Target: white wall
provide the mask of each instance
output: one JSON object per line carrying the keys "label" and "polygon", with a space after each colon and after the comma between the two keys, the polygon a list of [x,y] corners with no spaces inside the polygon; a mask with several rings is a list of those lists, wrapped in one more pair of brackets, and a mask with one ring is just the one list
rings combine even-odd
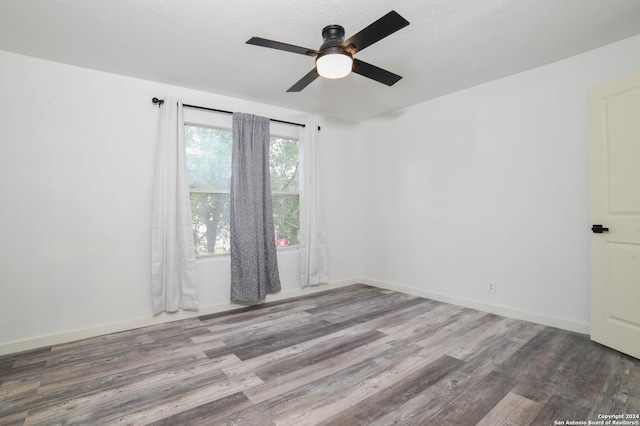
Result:
{"label": "white wall", "polygon": [[[586,89],[640,68],[640,36],[574,57],[430,101],[356,126],[267,105],[0,52],[0,353],[153,322],[149,294],[149,222],[158,110],[149,101],[154,96],[177,96],[189,103],[253,113],[293,121],[317,120],[321,126],[321,158],[328,230],[330,280],[334,285],[362,281],[588,332],[589,312],[589,210],[586,117]],[[228,306],[229,261],[218,258],[198,262],[202,311],[214,311]],[[295,252],[279,255],[284,294],[297,290]],[[486,293],[487,279],[497,281],[497,294]]]}
{"label": "white wall", "polygon": [[[361,158],[361,238],[362,272],[365,281],[472,306],[476,306],[582,331],[588,331],[590,291],[590,235],[586,106],[586,91],[592,87],[640,68],[640,37],[635,37],[584,54],[423,103],[362,124],[359,130]],[[496,280],[496,294],[487,293],[487,280]]]}
{"label": "white wall", "polygon": [[[329,278],[335,284],[354,282],[358,274],[358,253],[357,202],[353,195],[358,185],[353,178],[357,152],[355,126],[308,115],[299,112],[162,84],[79,68],[0,51],[0,353],[28,348],[33,345],[107,331],[145,324],[153,320],[150,299],[150,211],[158,109],[151,102],[151,97],[178,96],[186,103],[252,113],[292,121],[316,120],[322,126],[320,155],[323,168],[329,239]],[[204,313],[229,304],[229,263],[227,257],[199,261],[198,267],[201,301]],[[296,251],[288,251],[279,255],[283,294],[298,290],[298,271]]]}

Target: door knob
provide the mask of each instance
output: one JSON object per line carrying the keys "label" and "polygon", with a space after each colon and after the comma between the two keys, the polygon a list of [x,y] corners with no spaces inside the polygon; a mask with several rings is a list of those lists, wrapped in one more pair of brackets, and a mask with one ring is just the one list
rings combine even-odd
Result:
{"label": "door knob", "polygon": [[609,230],[609,228],[603,227],[603,226],[599,224],[594,224],[591,229],[593,233],[599,233],[608,232]]}

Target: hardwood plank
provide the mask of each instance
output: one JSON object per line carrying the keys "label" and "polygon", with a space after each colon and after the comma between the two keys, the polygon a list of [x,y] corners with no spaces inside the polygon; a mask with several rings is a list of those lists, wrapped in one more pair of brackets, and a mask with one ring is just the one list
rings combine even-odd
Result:
{"label": "hardwood plank", "polygon": [[557,387],[564,379],[565,370],[569,367],[577,352],[572,349],[582,337],[575,334],[551,328],[546,328],[503,363],[500,370],[504,374],[516,378],[519,384],[514,388],[514,392],[524,397],[545,404],[553,394]]}
{"label": "hardwood plank", "polygon": [[429,304],[429,309],[413,317],[407,318],[403,322],[399,323],[384,324],[378,327],[379,330],[387,334],[396,336],[400,339],[405,339],[410,335],[419,334],[423,329],[431,330],[452,321],[453,317],[466,310],[465,308],[436,302]]}
{"label": "hardwood plank", "polygon": [[204,326],[211,334],[223,336],[240,330],[257,329],[261,327],[266,327],[271,323],[276,322],[284,317],[288,317],[294,315],[311,317],[307,310],[315,306],[314,304],[303,304],[287,308],[286,304],[279,306],[278,309],[269,309],[265,308],[256,315],[253,311],[245,312],[241,312],[225,317],[217,317],[213,320],[201,321],[200,327]]}
{"label": "hardwood plank", "polygon": [[379,330],[385,333],[390,337],[386,340],[391,344],[398,342],[416,342],[436,333],[439,328],[454,323],[458,320],[463,320],[471,315],[481,316],[481,314],[466,310],[460,307],[455,307],[451,308],[446,305],[441,305],[436,307],[432,310],[419,315],[409,320],[405,323],[388,327],[380,327]]}
{"label": "hardwood plank", "polygon": [[489,413],[478,422],[476,426],[527,426],[531,424],[542,409],[543,405],[534,401],[530,400],[511,392],[509,392]]}
{"label": "hardwood plank", "polygon": [[348,297],[336,297],[328,300],[324,303],[320,304],[315,308],[308,310],[309,313],[320,318],[324,315],[344,311],[361,313],[367,306],[375,305],[376,301],[380,303],[390,300],[405,296],[399,293],[391,294],[387,293],[383,293],[377,289],[363,289],[363,291],[354,292]]}
{"label": "hardwood plank", "polygon": [[16,378],[20,378],[25,379],[26,374],[33,377],[46,368],[46,361],[40,361],[35,363],[27,364],[21,364],[12,368],[8,368],[0,375],[0,379],[4,382],[10,381]]}
{"label": "hardwood plank", "polygon": [[614,370],[617,354],[604,346],[594,343],[586,338],[581,338],[573,336],[572,345],[568,352],[573,355],[563,373],[563,380],[555,391],[555,394],[564,396],[568,399],[582,399],[594,403],[602,392],[606,385],[608,378]]}
{"label": "hardwood plank", "polygon": [[396,382],[386,387],[364,400],[342,411],[319,424],[337,426],[341,425],[368,424],[382,417],[402,404],[411,399],[458,368],[464,362],[445,355],[421,367],[404,380]]}
{"label": "hardwood plank", "polygon": [[290,391],[255,405],[260,409],[267,409],[273,413],[273,422],[279,425],[313,425],[350,406],[366,398],[379,390],[386,385],[400,380],[410,374],[416,367],[415,360],[420,357],[415,354],[420,349],[412,345],[398,345],[374,356],[369,357],[358,363],[323,377],[315,381],[298,387]]}
{"label": "hardwood plank", "polygon": [[263,405],[254,405],[247,409],[238,411],[223,417],[216,416],[216,421],[208,425],[241,426],[275,426],[276,424],[273,420],[273,413],[269,408]]}
{"label": "hardwood plank", "polygon": [[[529,324],[517,320],[495,316],[490,316],[488,321],[477,325],[468,336],[467,339],[448,353],[450,356],[467,361],[473,360],[477,356],[491,357],[495,362],[500,355],[501,350],[515,347],[520,341],[522,346],[535,335],[538,334],[543,327],[533,327]],[[491,354],[487,353],[489,349],[493,352]],[[501,358],[502,361],[507,358]]]}
{"label": "hardwood plank", "polygon": [[[168,365],[174,365],[184,359],[199,358],[205,358],[204,351],[220,345],[208,342],[201,345],[184,345],[177,347],[168,347],[163,351],[156,349],[150,352],[138,351],[124,352],[120,357],[94,358],[89,361],[79,360],[75,363],[71,363],[35,374],[35,377],[39,377],[42,383],[42,391],[47,391],[51,388],[55,389],[62,383],[69,385],[83,382],[118,373],[122,373],[139,368],[145,368],[157,362],[163,362]],[[232,362],[238,359],[227,354],[226,358],[221,358],[220,362]]]}
{"label": "hardwood plank", "polygon": [[102,356],[112,353],[120,353],[122,347],[126,346],[131,349],[142,347],[161,346],[169,342],[174,342],[186,340],[186,336],[183,334],[184,324],[198,320],[185,318],[184,322],[172,322],[160,324],[114,333],[84,339],[73,342],[52,346],[50,354],[44,354],[43,358],[48,360],[50,366],[59,363],[70,362],[79,357],[87,358],[95,354]]}
{"label": "hardwood plank", "polygon": [[[358,339],[358,336],[364,333],[378,333],[374,330],[362,330],[355,327],[353,328],[345,329],[335,333],[327,335],[291,346],[272,352],[267,353],[232,365],[223,367],[223,371],[229,376],[252,372],[257,372],[263,368],[275,365],[286,365],[289,360],[294,359],[302,354],[308,354],[312,351],[316,351],[319,347],[323,347],[327,345],[333,345],[336,340],[349,339]],[[265,376],[264,371],[260,375]]]}
{"label": "hardwood plank", "polygon": [[32,413],[36,411],[42,411],[71,400],[102,393],[106,391],[126,389],[126,386],[145,380],[158,380],[159,372],[170,371],[177,374],[179,368],[197,368],[205,363],[210,367],[220,368],[221,364],[210,361],[204,354],[200,353],[185,357],[140,365],[128,370],[107,372],[103,370],[98,371],[89,377],[78,380],[68,381],[63,374],[58,379],[58,381],[47,386],[41,386],[36,393],[32,394],[29,398],[20,398],[12,402],[12,406],[7,411],[19,411],[28,407]]}
{"label": "hardwood plank", "polygon": [[300,369],[291,371],[275,376],[267,378],[264,384],[255,387],[244,392],[250,399],[253,402],[257,404],[295,390],[304,386],[312,386],[311,384],[324,380],[328,377],[332,377],[366,361],[382,355],[393,348],[379,340],[367,344],[356,348],[352,350],[339,355],[334,358],[319,362]]}
{"label": "hardwood plank", "polygon": [[475,343],[477,337],[482,337],[481,329],[488,327],[493,327],[499,319],[497,317],[475,311],[471,311],[472,314],[465,312],[460,313],[456,321],[441,327],[436,330],[432,330],[429,334],[417,341],[416,344],[425,348],[439,355],[451,353],[455,352],[465,345]]}
{"label": "hardwood plank", "polygon": [[[40,382],[36,380],[20,380],[5,382],[0,386],[0,401],[2,401],[3,406],[13,400],[21,400],[30,399],[38,390],[40,386]],[[7,407],[4,409],[8,411]]]}
{"label": "hardwood plank", "polygon": [[[626,413],[640,414],[640,367],[638,368],[634,368],[629,379],[626,383],[625,389],[626,393],[615,395],[625,401],[624,407],[618,412]],[[599,406],[595,406],[602,412],[606,412]],[[636,365],[640,364],[640,361],[637,360]]]}
{"label": "hardwood plank", "polygon": [[41,360],[41,355],[48,355],[53,347],[49,346],[41,348],[18,353],[0,356],[0,381],[4,372],[19,366],[39,363]]}
{"label": "hardwood plank", "polygon": [[23,412],[15,413],[10,415],[4,416],[0,416],[0,426],[8,426],[23,425],[25,420],[28,416],[28,410]]}
{"label": "hardwood plank", "polygon": [[149,425],[158,426],[172,426],[179,425],[202,426],[209,426],[215,424],[221,417],[225,417],[249,408],[253,405],[242,392],[237,392],[232,394],[198,406],[194,408],[188,409],[160,420],[149,423]]}
{"label": "hardwood plank", "polygon": [[491,410],[494,406],[500,402],[514,386],[515,381],[511,378],[494,371],[485,376],[484,378],[467,389],[456,399],[447,403],[438,413],[429,420],[428,424],[433,425],[440,425],[465,424],[474,425],[481,421]]}
{"label": "hardwood plank", "polygon": [[99,422],[103,424],[118,425],[145,424],[174,416],[186,410],[191,410],[202,405],[237,393],[263,382],[256,376],[251,374],[246,376],[220,381],[207,381],[205,385],[196,387],[185,392],[176,392],[160,398],[155,398],[141,408],[137,408],[123,415],[115,416],[112,411],[108,416],[99,418]]}
{"label": "hardwood plank", "polygon": [[362,284],[355,284],[350,286],[326,290],[324,291],[282,300],[265,303],[260,303],[232,310],[205,315],[198,317],[201,321],[209,323],[213,320],[215,323],[236,322],[244,320],[248,318],[259,318],[269,312],[288,311],[293,309],[297,309],[302,305],[313,305],[306,308],[307,310],[322,304],[330,303],[335,299],[349,299],[353,297],[369,294],[378,290],[373,287]]}
{"label": "hardwood plank", "polygon": [[436,414],[440,412],[445,404],[456,399],[488,373],[492,371],[493,364],[489,363],[478,363],[473,366],[474,375],[464,371],[465,366],[442,379],[411,399],[379,419],[371,423],[371,425],[384,426],[390,425],[405,426],[419,426],[430,425],[433,418]]}
{"label": "hardwood plank", "polygon": [[[160,357],[169,358],[178,358],[199,350],[210,349],[225,345],[221,342],[208,342],[199,346],[183,338],[174,339],[166,337],[156,337],[154,342],[146,345],[133,342],[130,346],[122,339],[107,343],[87,342],[87,346],[77,350],[71,349],[56,352],[46,356],[42,362],[46,363],[46,370],[30,368],[22,377],[28,377],[40,379],[45,386],[50,382],[58,382],[61,375],[67,380],[86,377],[95,374],[97,365],[102,370],[114,371],[131,368],[131,364],[143,364],[148,363],[147,359],[156,359]],[[50,371],[56,372],[50,380]]]}
{"label": "hardwood plank", "polygon": [[[627,413],[635,414],[633,410],[640,406],[640,376],[640,360],[632,358],[628,356],[611,352],[615,358],[611,371],[594,403],[594,408],[590,414],[590,418],[597,419],[597,414]],[[609,353],[609,351],[605,349],[605,353]]]}
{"label": "hardwood plank", "polygon": [[411,296],[398,294],[380,294],[380,296],[375,298],[363,298],[362,300],[348,301],[348,309],[344,309],[344,305],[333,306],[327,311],[326,307],[320,307],[308,310],[308,312],[327,321],[334,323],[342,323],[347,321],[356,322],[365,322],[400,308],[408,307],[423,303],[423,299]]}
{"label": "hardwood plank", "polygon": [[224,348],[206,351],[207,356],[214,357],[221,352],[226,353],[230,351],[243,361],[249,359],[268,353],[291,346],[326,335],[330,334],[344,328],[339,325],[332,324],[322,320],[315,322],[309,322],[301,325],[295,324],[288,329],[284,328],[271,332],[266,332],[261,335],[249,340],[242,339],[238,336],[232,340],[225,342],[226,344]]}
{"label": "hardwood plank", "polygon": [[318,346],[314,346],[312,350],[307,351],[295,356],[290,356],[285,359],[270,364],[254,370],[256,374],[264,380],[266,380],[271,377],[277,376],[328,360],[335,359],[341,355],[359,347],[373,342],[382,338],[384,334],[374,330],[360,334],[341,336],[329,340]]}
{"label": "hardwood plank", "polygon": [[160,399],[184,393],[210,384],[227,380],[226,375],[216,366],[211,366],[210,361],[206,359],[199,362],[183,366],[176,366],[169,370],[161,370],[160,372],[119,386],[103,389],[73,397],[53,405],[30,411],[26,424],[49,424],[58,422],[62,419],[69,418],[75,422],[86,423],[98,423],[98,419],[104,419],[115,413],[130,410],[136,410],[147,405],[154,404]]}
{"label": "hardwood plank", "polygon": [[556,421],[565,423],[569,420],[578,421],[587,421],[591,411],[591,407],[588,402],[580,399],[568,399],[558,395],[554,395],[549,399],[533,422],[534,425],[554,425]]}
{"label": "hardwood plank", "polygon": [[452,355],[456,354],[470,363],[485,363],[489,362],[497,365],[503,363],[517,352],[535,337],[540,334],[545,327],[540,325],[529,323],[522,321],[517,321],[513,327],[505,328],[503,332],[498,331],[492,336],[478,343],[479,349],[474,353],[469,353],[466,351],[457,352],[453,350]]}
{"label": "hardwood plank", "polygon": [[404,306],[400,306],[389,312],[371,319],[358,325],[353,326],[357,328],[359,325],[365,327],[378,329],[386,334],[390,334],[383,330],[391,327],[406,326],[407,322],[418,317],[434,311],[442,303],[426,299],[416,299],[419,303]]}
{"label": "hardwood plank", "polygon": [[257,338],[260,338],[265,335],[284,331],[290,327],[318,323],[318,319],[304,311],[294,310],[290,312],[280,312],[274,315],[268,315],[262,318],[253,318],[239,324],[234,324],[233,327],[217,327],[219,326],[208,327],[209,331],[209,335],[213,335],[222,340],[228,346],[240,345]]}

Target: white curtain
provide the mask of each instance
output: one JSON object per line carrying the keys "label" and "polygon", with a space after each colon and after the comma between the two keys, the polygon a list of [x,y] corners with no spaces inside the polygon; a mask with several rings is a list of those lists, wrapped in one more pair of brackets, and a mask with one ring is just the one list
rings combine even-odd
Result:
{"label": "white curtain", "polygon": [[196,266],[186,162],[183,110],[182,102],[175,98],[166,98],[160,108],[160,114],[153,198],[152,231],[152,300],[154,316],[162,312],[175,312],[181,309],[198,309]]}
{"label": "white curtain", "polygon": [[326,236],[326,227],[323,214],[323,207],[321,194],[318,152],[318,145],[319,133],[317,123],[306,123],[306,126],[300,129],[300,233],[300,275],[302,287],[328,283],[328,260]]}

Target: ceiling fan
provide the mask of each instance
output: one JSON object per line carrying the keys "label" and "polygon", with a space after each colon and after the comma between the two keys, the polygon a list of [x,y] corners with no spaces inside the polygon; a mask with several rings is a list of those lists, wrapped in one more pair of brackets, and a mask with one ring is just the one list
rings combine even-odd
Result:
{"label": "ceiling fan", "polygon": [[286,92],[299,92],[312,82],[319,76],[336,79],[346,77],[351,71],[391,87],[403,77],[352,57],[356,53],[407,26],[409,22],[395,11],[391,11],[348,39],[344,40],[345,29],[339,25],[328,25],[322,31],[323,43],[318,50],[293,45],[257,37],[253,37],[245,43],[270,48],[316,57],[316,66],[290,88]]}

